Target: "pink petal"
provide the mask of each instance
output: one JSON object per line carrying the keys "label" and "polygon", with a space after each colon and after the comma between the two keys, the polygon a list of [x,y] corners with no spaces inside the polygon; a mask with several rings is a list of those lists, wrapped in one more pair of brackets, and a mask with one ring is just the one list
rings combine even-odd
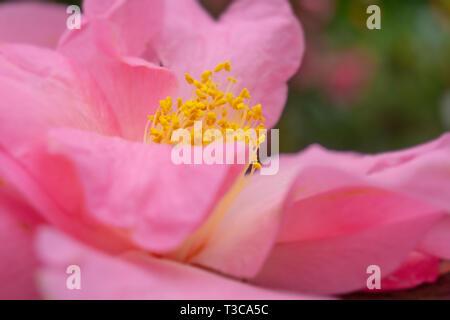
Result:
{"label": "pink petal", "polygon": [[[313,146],[299,155],[280,155],[280,170],[277,174],[265,176],[255,175],[233,203],[228,211],[219,228],[204,248],[191,262],[237,277],[250,278],[256,275],[264,263],[271,249],[278,234],[283,217],[282,207],[288,191],[295,179],[298,171],[311,165],[323,164],[350,165],[353,170],[363,165],[357,163],[361,158],[355,154],[332,152],[317,146]],[[320,180],[326,183],[325,188],[330,186],[328,180]],[[364,167],[361,171],[368,170]]]}
{"label": "pink petal", "polygon": [[450,217],[446,217],[432,228],[426,235],[423,240],[419,248],[425,252],[434,255],[443,259],[450,260]]}
{"label": "pink petal", "polygon": [[[340,237],[287,243],[276,245],[261,274],[253,281],[258,284],[275,288],[295,290],[312,293],[321,293],[332,294],[349,292],[361,289],[366,285],[366,281],[369,276],[366,272],[367,267],[374,264],[380,266],[382,273],[391,273],[397,268],[405,257],[405,253],[411,251],[417,242],[417,237],[424,233],[426,228],[433,222],[432,217],[424,217],[411,222],[388,225],[354,234],[345,235]],[[414,234],[415,241],[411,241],[410,234]],[[400,229],[406,231],[398,234]]]}
{"label": "pink petal", "polygon": [[55,48],[58,42],[60,37],[66,29],[66,21],[69,16],[66,12],[66,6],[46,3],[31,3],[23,2],[21,3],[8,3],[0,4],[0,42],[10,42],[31,44],[51,48]]}
{"label": "pink petal", "polygon": [[43,136],[49,128],[62,126],[102,132],[106,134],[114,132],[114,125],[100,102],[94,95],[94,90],[87,91],[85,86],[79,81],[72,68],[64,57],[53,51],[26,45],[7,45],[0,46],[0,93],[2,97],[0,104],[0,143],[16,154],[23,152],[24,146],[33,142]]}
{"label": "pink petal", "polygon": [[149,1],[135,0],[85,0],[83,4],[84,11],[88,19],[92,20],[99,19],[107,19],[112,25],[117,42],[121,43],[124,50],[121,55],[140,56],[146,48],[147,43],[156,41],[161,31],[164,16],[163,11],[164,4],[163,0],[153,0]]}
{"label": "pink petal", "polygon": [[[329,217],[317,220],[314,215],[323,204],[317,201],[317,208],[310,212],[305,209],[301,219],[285,222],[284,234],[279,235],[278,241],[297,241],[296,235],[320,237],[339,236],[373,227],[378,227],[406,219],[414,218],[411,210],[400,210],[393,215],[391,211],[396,208],[420,203],[416,210],[435,212],[439,212],[446,207],[432,205],[436,203],[427,201],[423,203],[412,194],[408,197],[402,196],[396,192],[408,193],[408,183],[401,191],[384,184],[375,177],[391,167],[392,175],[398,169],[417,163],[432,164],[446,146],[446,135],[435,141],[407,150],[372,156],[365,156],[354,153],[329,151],[317,146],[311,147],[297,155],[282,155],[280,159],[280,172],[274,176],[256,176],[236,199],[217,231],[200,254],[193,258],[192,262],[238,277],[251,278],[261,268],[273,243],[273,239],[284,216],[280,213],[285,197],[286,191],[296,178],[296,173],[307,171],[311,176],[301,176],[305,184],[296,197],[297,201],[328,192],[348,192],[349,196],[366,196],[364,201],[375,201],[379,205],[383,205],[383,209],[377,210],[360,209],[365,213],[343,217],[334,208],[330,206]],[[427,248],[432,253],[432,249],[440,252],[444,258],[449,242],[443,240],[448,228],[444,223],[438,222],[442,227],[433,227],[427,234]],[[442,199],[446,199],[444,192],[436,192],[447,183],[444,176],[439,180],[439,170],[435,170],[436,174],[435,185],[436,195],[442,195]],[[383,194],[389,195],[390,200],[376,201]],[[335,203],[338,208],[343,208],[346,201],[342,200],[343,204]],[[410,181],[410,185],[420,185],[419,181]],[[341,219],[347,224],[342,228]],[[314,170],[313,166],[324,166]],[[442,158],[442,165],[448,160]],[[354,186],[362,188],[352,190]],[[415,168],[408,171],[413,173]],[[347,191],[341,189],[347,187]]]}
{"label": "pink petal", "polygon": [[51,133],[52,154],[65,156],[74,166],[82,185],[86,210],[98,221],[128,233],[136,244],[152,251],[162,252],[174,249],[204,222],[221,197],[242,169],[240,165],[174,165],[171,160],[171,146],[167,145],[133,143],[117,138],[104,137],[79,131],[61,129]]}
{"label": "pink petal", "polygon": [[62,156],[48,154],[48,150],[37,148],[33,149],[21,157],[14,157],[6,150],[0,146],[0,176],[17,189],[31,206],[48,222],[86,242],[112,252],[120,252],[131,247],[128,239],[117,230],[100,224],[87,214],[82,206],[81,189],[81,184],[76,175],[73,166]]}
{"label": "pink petal", "polygon": [[[256,287],[232,280],[192,267],[163,259],[158,259],[151,256],[135,253],[119,256],[110,256],[81,245],[66,237],[50,229],[43,229],[38,236],[37,249],[44,266],[39,277],[41,289],[45,296],[52,299],[303,299],[311,299],[311,296],[295,295]],[[81,290],[67,290],[66,285],[66,268],[70,265],[78,265],[81,270]]]}
{"label": "pink petal", "polygon": [[126,0],[87,0],[83,1],[83,11],[85,15],[89,17],[102,16],[108,14],[110,14],[112,10],[115,10],[126,2]]}
{"label": "pink petal", "polygon": [[120,48],[111,42],[113,24],[102,20],[96,20],[86,23],[80,30],[73,32],[61,42],[59,51],[66,55],[78,70],[83,80],[89,87],[101,90],[113,116],[118,127],[118,134],[126,139],[142,141],[147,120],[147,116],[154,113],[159,106],[159,101],[176,92],[177,84],[175,76],[169,71],[151,64],[142,59],[119,55]]}
{"label": "pink petal", "polygon": [[[382,189],[356,177],[335,169],[324,167],[312,167],[300,171],[296,179],[296,183],[292,186],[290,195],[288,195],[284,225],[278,238],[278,242],[287,242],[342,235],[385,224],[416,218],[425,213],[443,212],[438,208],[427,204],[419,200]],[[411,204],[416,209],[410,210]],[[391,210],[395,211],[394,215]]]}
{"label": "pink petal", "polygon": [[36,299],[39,297],[35,285],[33,276],[38,264],[33,249],[33,229],[40,218],[36,218],[36,214],[17,194],[10,192],[8,185],[1,184],[0,187],[0,290],[0,299]]}
{"label": "pink petal", "polygon": [[[213,20],[201,9],[196,1],[190,0],[167,0],[166,21],[160,43],[157,49],[163,64],[176,73],[180,82],[184,80],[184,73],[189,73],[198,78],[204,70],[213,69],[220,62],[231,61],[232,67],[232,74],[240,81],[236,93],[238,94],[242,88],[247,87],[252,95],[252,104],[262,103],[263,107],[263,113],[268,127],[273,126],[278,119],[286,100],[287,89],[286,82],[292,76],[299,66],[304,49],[302,30],[287,1],[282,0],[268,1],[248,0],[236,1],[220,18],[217,22]],[[190,97],[190,89],[183,84],[180,93],[182,97]]]}
{"label": "pink petal", "polygon": [[448,152],[450,148],[450,134],[447,133],[436,139],[418,146],[398,151],[382,153],[367,158],[371,160],[369,163],[370,165],[367,169],[367,173],[370,174],[379,173],[383,171],[401,166],[428,154],[443,150]]}
{"label": "pink petal", "polygon": [[449,147],[441,149],[421,155],[421,156],[402,165],[394,168],[370,175],[369,179],[375,183],[382,185],[388,188],[401,191],[406,194],[419,198],[445,210],[450,212],[450,144]]}
{"label": "pink petal", "polygon": [[250,278],[256,275],[264,263],[277,237],[282,219],[282,206],[287,192],[295,176],[296,168],[282,166],[289,160],[282,156],[280,167],[287,168],[274,175],[263,176],[255,174],[240,194],[236,197],[219,227],[202,251],[189,262],[204,266],[238,278]]}
{"label": "pink petal", "polygon": [[418,244],[424,235],[443,214],[436,208],[418,200],[375,187],[353,176],[338,170],[324,167],[311,167],[305,169],[298,175],[285,205],[285,220],[276,245],[261,272],[255,280],[259,284],[279,288],[315,293],[324,293],[331,294],[347,292],[365,287],[368,276],[366,272],[367,267],[374,264],[380,266],[382,274],[392,273]]}
{"label": "pink petal", "polygon": [[[449,180],[445,178],[443,169],[449,158],[442,155],[447,151],[441,143],[433,143],[423,147],[413,149],[414,159],[405,159],[401,153],[396,154],[400,159],[392,169],[369,173],[373,163],[381,160],[383,155],[372,157],[361,157],[349,154],[338,154],[313,148],[299,155],[297,167],[299,172],[285,206],[286,213],[284,225],[279,235],[278,242],[256,282],[278,288],[302,290],[317,293],[342,293],[364,287],[367,276],[365,272],[368,265],[375,264],[380,266],[383,274],[388,274],[396,270],[412,250],[417,247],[430,229],[445,214],[438,201],[428,201],[430,197],[420,197],[418,192],[407,192],[428,181],[424,186],[433,186],[434,190],[442,190]],[[426,168],[427,174],[436,177],[441,173],[442,177],[433,183],[433,179],[410,179],[417,171],[418,167]],[[380,175],[390,172],[389,179]],[[427,148],[427,152],[419,153]],[[443,199],[445,194],[440,191]],[[432,145],[438,148],[428,148]]]}

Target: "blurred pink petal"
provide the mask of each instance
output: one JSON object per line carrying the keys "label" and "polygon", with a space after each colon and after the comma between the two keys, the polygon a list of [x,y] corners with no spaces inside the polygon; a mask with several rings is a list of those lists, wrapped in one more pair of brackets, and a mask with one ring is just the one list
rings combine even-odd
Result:
{"label": "blurred pink petal", "polygon": [[60,37],[66,29],[66,21],[69,16],[66,12],[66,6],[62,5],[46,3],[32,3],[22,2],[20,3],[4,3],[0,4],[0,42],[8,42],[29,44],[51,48],[56,47]]}
{"label": "blurred pink petal", "polygon": [[[314,296],[297,295],[255,287],[238,281],[229,279],[189,266],[143,254],[135,253],[119,256],[110,256],[81,245],[51,229],[43,229],[39,234],[37,246],[39,256],[44,266],[39,274],[40,286],[45,296],[52,299],[310,299]],[[81,290],[67,290],[66,285],[67,274],[64,272],[69,265],[79,265],[81,270]]]}
{"label": "blurred pink petal", "polygon": [[0,284],[0,299],[35,299],[40,298],[36,289],[33,275],[38,263],[33,248],[33,230],[36,224],[40,221],[33,209],[28,206],[15,192],[11,192],[5,182],[1,182],[0,187]]}
{"label": "blurred pink petal", "polygon": [[[157,51],[164,66],[175,72],[180,82],[184,80],[184,73],[189,73],[198,78],[203,70],[214,69],[218,63],[230,60],[232,67],[231,74],[240,81],[236,93],[246,86],[252,94],[252,104],[263,104],[263,115],[266,119],[266,127],[271,127],[277,122],[286,100],[287,92],[286,82],[295,72],[299,66],[304,48],[302,30],[287,1],[281,0],[266,1],[250,0],[242,0],[234,2],[220,18],[217,22],[207,15],[195,0],[171,0],[166,2],[166,19],[160,44]],[[180,97],[190,96],[190,91],[180,91]]]}

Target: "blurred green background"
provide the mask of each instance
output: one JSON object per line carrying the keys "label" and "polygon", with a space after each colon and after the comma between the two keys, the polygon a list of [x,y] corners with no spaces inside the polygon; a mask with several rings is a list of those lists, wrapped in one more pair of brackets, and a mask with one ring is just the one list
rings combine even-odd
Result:
{"label": "blurred green background", "polygon": [[[306,54],[299,72],[290,82],[290,92],[286,108],[278,125],[280,129],[280,152],[294,152],[312,143],[319,143],[329,148],[341,150],[353,150],[365,152],[377,152],[408,147],[434,138],[446,131],[450,131],[450,0],[371,0],[291,0],[292,5],[303,26],[306,40]],[[366,26],[366,7],[372,3],[381,7],[381,30],[369,30]],[[216,17],[226,8],[231,0],[203,0],[203,5]],[[79,1],[55,1],[78,5]]]}

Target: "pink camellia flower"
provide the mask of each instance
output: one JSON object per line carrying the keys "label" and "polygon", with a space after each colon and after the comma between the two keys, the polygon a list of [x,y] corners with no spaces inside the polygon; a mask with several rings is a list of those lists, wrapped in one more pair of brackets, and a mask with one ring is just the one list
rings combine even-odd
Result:
{"label": "pink camellia flower", "polygon": [[[280,115],[287,93],[286,82],[299,66],[303,50],[302,31],[286,0],[243,0],[234,2],[217,21],[209,17],[195,1],[85,0],[82,29],[63,33],[56,48],[49,42],[35,40],[33,45],[2,43],[0,49],[0,172],[1,283],[0,298],[97,298],[126,299],[223,298],[282,299],[346,293],[366,288],[367,266],[374,265],[381,267],[384,289],[408,288],[437,279],[440,261],[450,258],[450,136],[446,135],[433,142],[408,150],[372,156],[333,152],[314,146],[295,155],[282,155],[279,174],[245,176],[245,167],[238,165],[175,165],[170,160],[171,146],[164,143],[165,126],[148,139],[148,115],[155,115],[167,105],[167,96],[181,98],[184,103],[193,92],[187,72],[211,88],[209,69],[223,75],[227,68],[237,81],[232,93],[250,92],[252,102],[261,104],[266,127],[274,126]],[[82,269],[82,290],[68,290],[66,268],[76,264]],[[8,16],[21,15],[29,4],[6,6]],[[61,30],[50,25],[59,19],[43,19],[42,32]],[[3,37],[10,42],[12,34]]]}

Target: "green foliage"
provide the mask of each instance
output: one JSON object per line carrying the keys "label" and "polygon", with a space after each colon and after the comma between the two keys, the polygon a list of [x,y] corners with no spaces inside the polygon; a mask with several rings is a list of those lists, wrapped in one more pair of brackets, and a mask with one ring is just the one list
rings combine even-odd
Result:
{"label": "green foliage", "polygon": [[407,147],[423,142],[438,136],[445,131],[441,117],[441,105],[445,92],[450,89],[450,33],[437,20],[437,14],[441,14],[439,6],[432,9],[432,4],[428,1],[377,1],[381,8],[382,30],[368,30],[365,25],[368,16],[365,12],[368,2],[343,0],[338,3],[334,17],[324,29],[326,39],[333,50],[343,50],[354,47],[363,48],[376,57],[377,65],[368,87],[362,94],[362,98],[343,107],[327,98],[320,87],[304,89],[292,87],[287,106],[280,122],[281,150],[286,151],[294,151],[316,142],[334,149],[376,152]]}

